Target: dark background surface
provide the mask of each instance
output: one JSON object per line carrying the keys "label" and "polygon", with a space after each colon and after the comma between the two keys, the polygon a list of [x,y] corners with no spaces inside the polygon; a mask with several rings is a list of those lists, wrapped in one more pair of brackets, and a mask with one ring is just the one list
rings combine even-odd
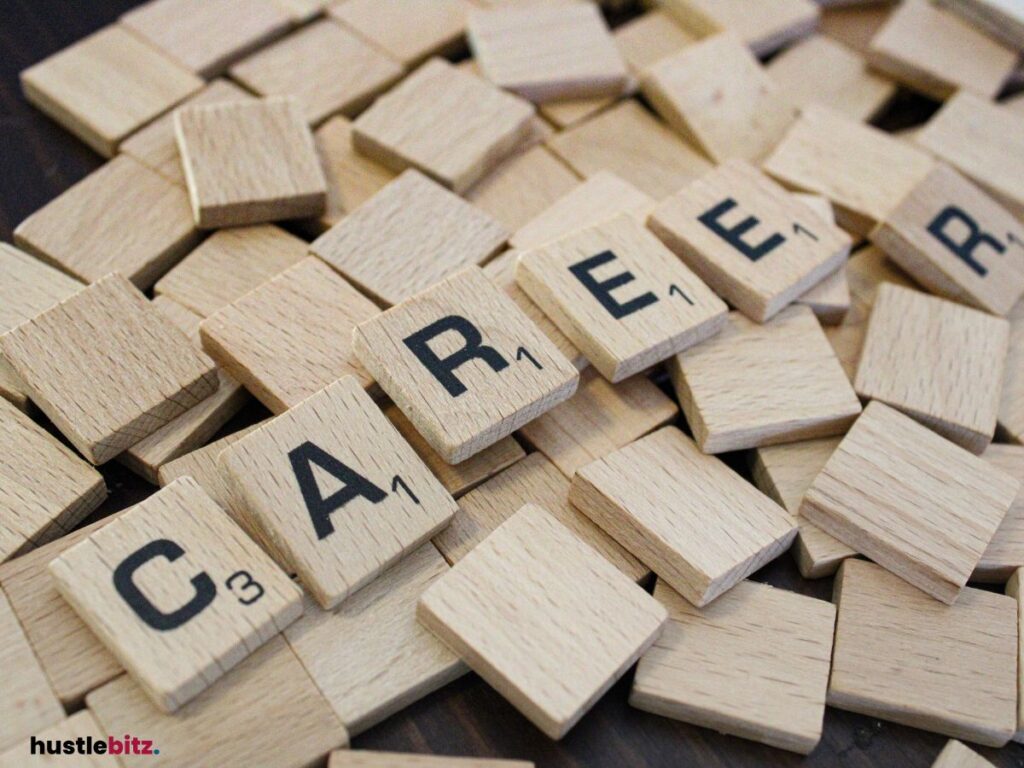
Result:
{"label": "dark background surface", "polygon": [[[352,741],[355,748],[528,759],[542,768],[579,766],[636,767],[701,766],[729,768],[776,766],[908,766],[930,766],[946,742],[945,737],[833,709],[827,709],[823,739],[813,754],[806,758],[629,708],[627,698],[633,673],[621,680],[561,742],[551,742],[476,675],[469,675],[412,706]],[[130,0],[0,0],[0,237],[10,243],[15,225],[103,162],[101,158],[25,102],[18,83],[19,71],[112,21],[137,2]],[[110,490],[110,498],[88,521],[136,503],[156,489],[112,461],[102,468]],[[826,600],[831,596],[832,580],[808,581],[801,579],[790,555],[784,555],[753,578]],[[902,96],[881,122],[890,130],[926,120],[936,106],[915,97]],[[1013,744],[1001,750],[978,749],[997,765],[1024,768],[1024,747]],[[259,405],[250,405],[225,429],[225,434],[268,415]],[[730,457],[737,468],[742,468],[741,457]]]}

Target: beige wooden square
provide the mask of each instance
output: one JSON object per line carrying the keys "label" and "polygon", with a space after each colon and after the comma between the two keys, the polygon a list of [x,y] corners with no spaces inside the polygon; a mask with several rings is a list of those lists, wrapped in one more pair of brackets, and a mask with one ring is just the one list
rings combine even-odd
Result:
{"label": "beige wooden square", "polygon": [[22,88],[29,101],[105,157],[114,156],[122,140],[202,87],[203,81],[137,38],[121,26],[111,24],[19,73]]}
{"label": "beige wooden square", "polygon": [[214,77],[222,73],[236,60],[288,31],[292,22],[289,14],[280,6],[266,0],[153,0],[121,16],[121,24],[187,69],[205,78]]}
{"label": "beige wooden square", "polygon": [[[1012,738],[1017,743],[1024,741],[1024,699],[1020,698],[1020,693],[1024,688],[1024,645],[1018,643],[1017,670],[1017,679],[1018,697],[1016,717],[1016,732]],[[1006,594],[1016,600],[1018,635],[1022,636],[1021,627],[1024,627],[1024,594],[1022,590],[1021,580],[1024,575],[1020,569],[1010,577],[1006,587]]]}
{"label": "beige wooden square", "polygon": [[650,216],[649,227],[712,288],[749,317],[762,323],[842,266],[852,245],[850,236],[746,162],[734,160],[721,165],[661,203]]}
{"label": "beige wooden square", "polygon": [[1024,7],[1019,0],[938,0],[938,5],[958,14],[972,25],[1011,48],[1017,50],[1024,50]]}
{"label": "beige wooden square", "polygon": [[1007,355],[997,423],[998,429],[1003,436],[1016,443],[1024,442],[1024,302],[1020,302],[1011,312],[1008,318],[1010,325],[1009,351]]}
{"label": "beige wooden square", "polygon": [[406,753],[379,752],[362,750],[339,750],[330,754],[327,768],[534,768],[534,762],[467,757],[455,757]]}
{"label": "beige wooden square", "polygon": [[842,0],[826,0],[826,7],[822,9],[819,27],[821,33],[839,41],[859,54],[865,56],[871,41],[891,14],[893,7],[889,4],[864,3],[856,0],[854,5],[848,5]]}
{"label": "beige wooden square", "polygon": [[340,113],[351,117],[364,109],[379,94],[402,76],[403,68],[400,64],[334,21],[326,19],[314,23],[278,42],[255,53],[231,68],[231,76],[255,93],[264,96],[291,96],[297,99],[307,120],[312,124],[320,124],[333,114]]}
{"label": "beige wooden square", "polygon": [[285,637],[315,683],[351,736],[357,735],[466,673],[468,669],[460,659],[416,621],[416,604],[423,592],[449,571],[449,565],[429,541],[411,553],[357,594],[332,611],[325,611],[307,598],[305,615],[286,630]]}
{"label": "beige wooden square", "polygon": [[573,395],[578,383],[578,371],[537,328],[505,293],[485,277],[480,269],[470,266],[399,305],[357,326],[352,337],[357,358],[435,450],[449,463],[460,463]]}
{"label": "beige wooden square", "polygon": [[455,502],[369,397],[355,378],[348,375],[227,448],[218,460],[228,473],[254,527],[282,553],[288,566],[298,574],[308,592],[325,608],[333,608],[447,525],[456,511]]}
{"label": "beige wooden square", "polygon": [[695,42],[699,37],[690,32],[677,21],[670,12],[662,8],[657,7],[617,27],[612,34],[620,53],[633,73],[638,76],[648,67],[664,57],[674,54]]}
{"label": "beige wooden square", "polygon": [[1010,326],[1006,320],[913,290],[892,285],[882,285],[877,291],[854,383],[855,389],[862,398],[879,400],[906,413],[945,437],[975,453],[979,453],[990,443],[996,427]]}
{"label": "beige wooden square", "polygon": [[572,482],[570,501],[692,603],[704,606],[788,548],[796,533],[794,521],[786,512],[716,458],[702,454],[695,443],[675,427],[665,427],[577,470]]}
{"label": "beige wooden square", "polygon": [[932,765],[932,768],[992,768],[993,764],[983,758],[960,742],[955,740],[950,740]]}
{"label": "beige wooden square", "polygon": [[1020,481],[1005,474],[880,402],[870,403],[803,496],[800,512],[806,519],[935,598],[951,605],[956,600],[1019,491]]}
{"label": "beige wooden square", "polygon": [[659,200],[677,191],[712,168],[710,162],[636,101],[631,98],[574,127],[556,134],[546,144],[570,166],[586,179],[602,171],[610,171],[652,197]]}
{"label": "beige wooden square", "polygon": [[811,33],[817,24],[820,11],[812,0],[759,0],[755,3],[750,3],[745,0],[665,0],[662,6],[692,33],[701,37],[724,31],[733,31],[759,56],[764,56],[794,40]]}
{"label": "beige wooden square", "polygon": [[84,178],[21,222],[14,231],[15,244],[38,258],[85,282],[93,282],[116,270],[144,291],[199,242],[186,192],[129,156],[119,156]]}
{"label": "beige wooden square", "polygon": [[613,382],[622,381],[716,334],[723,327],[728,307],[699,278],[640,223],[626,213],[612,220],[578,231],[550,244],[521,254],[517,263],[516,281],[605,378]]}
{"label": "beige wooden square", "polygon": [[989,98],[995,97],[1016,65],[1017,53],[978,30],[955,14],[926,0],[905,0],[893,13],[871,41],[867,56],[872,66],[911,88],[938,100],[945,100],[960,90],[967,90]]}
{"label": "beige wooden square", "polygon": [[[997,583],[1003,583],[1018,569],[1024,566],[1024,485],[1013,500],[1009,510],[989,542],[971,577],[973,581]],[[988,463],[1018,481],[1024,479],[1024,446],[993,444],[981,455]]]}
{"label": "beige wooden square", "polygon": [[329,267],[314,257],[308,257],[204,320],[200,327],[204,347],[217,363],[274,413],[281,413],[344,375],[356,375],[366,387],[373,381],[352,355],[351,333],[355,325],[378,314],[378,308]]}
{"label": "beige wooden square", "polygon": [[[59,590],[89,627],[123,664],[153,702],[162,710],[173,713],[303,613],[300,592],[283,571],[189,478],[181,478],[134,507],[131,511],[62,554],[48,566]],[[184,565],[169,571],[152,564],[153,560],[171,563],[184,557]]]}
{"label": "beige wooden square", "polygon": [[645,71],[641,80],[642,91],[655,109],[675,130],[718,163],[731,157],[756,161],[766,155],[778,143],[796,116],[795,109],[743,43],[734,33],[723,33],[698,42],[676,54],[658,61]]}
{"label": "beige wooden square", "polygon": [[991,746],[1004,746],[1016,729],[1016,679],[1010,672],[1017,662],[1017,616],[1014,601],[1003,595],[967,588],[953,607],[937,602],[875,564],[851,558],[841,566],[834,590],[838,613],[830,683],[827,702],[831,706]]}
{"label": "beige wooden square", "polygon": [[217,372],[211,360],[190,345],[185,335],[168,321],[126,280],[115,273],[99,280],[53,308],[0,337],[0,350],[27,388],[32,400],[90,462],[101,465],[212,394],[217,388]]}
{"label": "beige wooden square", "polygon": [[310,247],[310,252],[321,258],[381,304],[394,305],[427,289],[466,266],[481,264],[502,247],[509,234],[498,221],[414,169],[409,169],[317,239]]}
{"label": "beige wooden square", "polygon": [[801,116],[763,164],[763,170],[793,190],[822,194],[833,202],[838,225],[853,234],[864,236],[896,206],[933,168],[933,159],[906,142],[818,105],[811,105],[802,110]]}
{"label": "beige wooden square", "polygon": [[[666,620],[665,609],[550,514],[538,506],[526,505],[423,593],[417,607],[417,617],[551,739],[561,739],[589,709],[656,639]],[[507,589],[512,582],[521,585],[516,590]]]}
{"label": "beige wooden square", "polygon": [[537,106],[538,113],[545,120],[559,130],[564,130],[598,114],[615,103],[616,98],[604,96],[548,102]]}
{"label": "beige wooden square", "polygon": [[[353,123],[353,141],[357,150],[398,172],[413,166],[461,195],[523,143],[530,134],[534,112],[532,105],[513,95],[503,92],[474,75],[461,71],[443,60],[433,58],[381,97]],[[341,8],[357,0],[348,0]]]}
{"label": "beige wooden square", "polygon": [[[845,265],[822,280],[795,300],[795,303],[806,305],[812,309],[822,325],[837,325],[842,322],[850,308],[852,299]],[[835,223],[831,202],[824,196],[795,192],[793,196],[816,211],[824,220]]]}
{"label": "beige wooden square", "polygon": [[[93,715],[86,709],[65,718],[61,709],[62,720],[46,728],[37,730],[18,744],[0,753],[0,768],[23,768],[27,766],[40,766],[59,765],[69,760],[58,757],[52,760],[48,757],[33,756],[31,738],[33,737],[45,743],[55,741],[63,743],[68,740],[76,741],[80,738],[91,738],[94,744],[98,742],[106,742],[108,735],[102,732]],[[106,753],[102,755],[94,754],[74,757],[75,768],[119,768],[122,764],[116,756]]]}

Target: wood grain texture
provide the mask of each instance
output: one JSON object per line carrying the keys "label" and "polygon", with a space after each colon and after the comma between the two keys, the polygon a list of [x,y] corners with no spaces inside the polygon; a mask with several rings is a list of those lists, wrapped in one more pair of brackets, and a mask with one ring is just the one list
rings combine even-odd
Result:
{"label": "wood grain texture", "polygon": [[989,746],[1004,746],[1016,729],[1016,677],[1008,673],[1016,666],[1016,607],[1012,598],[967,587],[955,605],[949,606],[932,599],[877,565],[856,559],[845,560],[837,576],[835,600],[839,608],[827,704]]}
{"label": "wood grain texture", "polygon": [[957,740],[951,740],[943,750],[933,764],[931,768],[990,768],[992,764]]}
{"label": "wood grain texture", "polygon": [[217,363],[273,412],[281,413],[344,375],[356,375],[366,387],[372,380],[352,355],[351,334],[356,324],[377,314],[377,307],[319,259],[308,257],[202,321],[200,329],[204,347]]}
{"label": "wood grain texture", "polygon": [[[63,742],[91,737],[94,744],[101,741],[105,742],[107,737],[101,730],[93,715],[87,710],[82,710],[46,728],[35,730],[32,735],[44,743],[55,741]],[[30,737],[0,754],[0,768],[22,768],[28,765],[44,768],[55,768],[68,760],[63,756],[58,757],[42,756],[31,752]],[[74,757],[77,768],[119,768],[120,764],[117,757],[108,754],[100,755],[83,755]]]}
{"label": "wood grain texture", "polygon": [[995,38],[1011,49],[1018,50],[1024,49],[1024,7],[1019,0],[967,0],[963,2],[952,2],[948,0],[938,0],[940,6],[956,14],[989,36]]}
{"label": "wood grain texture", "polygon": [[[971,577],[972,581],[1002,583],[1007,581],[1017,569],[1024,567],[1024,486],[1014,498],[1008,511],[984,551]],[[1024,480],[1024,445],[993,445],[988,447],[981,457],[990,464],[1018,482]]]}
{"label": "wood grain texture", "polygon": [[[842,322],[851,306],[851,293],[845,267],[842,267],[796,298],[795,302],[810,307],[823,326],[834,326]],[[831,202],[823,196],[803,193],[794,193],[794,197],[815,210],[826,221],[835,222]]]}
{"label": "wood grain texture", "polygon": [[[543,508],[527,504],[424,592],[417,606],[417,617],[551,739],[560,739],[656,639],[666,620],[666,610]],[[514,592],[506,588],[512,581],[521,584]]]}
{"label": "wood grain texture", "polygon": [[[1017,667],[1017,682],[1018,696],[1016,718],[1016,733],[1012,736],[1013,740],[1019,743],[1024,739],[1024,700],[1019,696],[1024,687],[1024,646],[1018,642]],[[1021,587],[1022,571],[1018,570],[1010,576],[1006,586],[1006,594],[1016,600],[1018,636],[1024,623],[1024,597]]]}
{"label": "wood grain texture", "polygon": [[707,604],[787,549],[796,534],[793,518],[719,460],[701,453],[696,444],[678,429],[672,426],[663,428],[579,469],[574,476],[569,498],[572,503],[688,600],[699,606]]}
{"label": "wood grain texture", "polygon": [[1024,442],[1024,303],[1019,303],[1009,314],[1010,331],[1008,350],[1006,359],[1003,383],[998,414],[998,428],[1004,436],[1017,443]]}
{"label": "wood grain texture", "polygon": [[655,7],[647,12],[618,26],[612,33],[620,53],[633,73],[638,76],[649,66],[663,58],[678,52],[698,40],[697,36],[686,30],[666,9]]}
{"label": "wood grain texture", "polygon": [[768,0],[752,5],[741,0],[666,0],[662,5],[690,32],[701,37],[724,31],[734,32],[757,56],[764,56],[811,32],[817,24],[820,11],[811,0]]}
{"label": "wood grain texture", "polygon": [[407,753],[375,752],[360,750],[345,750],[332,753],[327,768],[532,768],[535,763],[523,761],[424,755]]}

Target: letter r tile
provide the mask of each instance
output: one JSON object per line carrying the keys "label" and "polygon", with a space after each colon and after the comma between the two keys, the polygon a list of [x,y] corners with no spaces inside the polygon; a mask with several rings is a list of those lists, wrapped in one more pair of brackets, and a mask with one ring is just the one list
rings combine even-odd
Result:
{"label": "letter r tile", "polygon": [[160,709],[171,713],[193,698],[302,614],[302,596],[295,584],[189,476],[178,479],[51,561],[49,569],[61,594]]}
{"label": "letter r tile", "polygon": [[509,296],[488,279],[479,267],[469,267],[355,328],[352,345],[360,361],[431,446],[450,464],[460,463],[572,396],[580,379],[577,369],[519,308]]}

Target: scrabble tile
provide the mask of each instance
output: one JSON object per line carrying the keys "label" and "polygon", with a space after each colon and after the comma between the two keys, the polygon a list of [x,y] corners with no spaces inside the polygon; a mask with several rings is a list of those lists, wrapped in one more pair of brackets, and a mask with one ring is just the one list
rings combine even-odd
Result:
{"label": "scrabble tile", "polygon": [[[852,299],[845,265],[799,296],[795,301],[812,309],[822,326],[841,324],[850,308]],[[822,218],[831,223],[835,222],[831,203],[824,196],[800,193],[792,195],[814,209]]]}
{"label": "scrabble tile", "polygon": [[[1016,742],[1020,743],[1024,737],[1024,699],[1020,699],[1019,692],[1024,689],[1024,645],[1018,644],[1017,669],[1017,677],[1018,699],[1016,715],[1016,732],[1012,738]],[[1024,625],[1024,611],[1021,584],[1022,573],[1019,569],[1010,578],[1006,586],[1006,594],[1016,600],[1018,635],[1023,634],[1019,631]]]}
{"label": "scrabble tile", "polygon": [[892,14],[870,43],[867,56],[871,65],[899,82],[936,100],[945,100],[960,90],[967,90],[990,98],[995,96],[1015,66],[1017,58],[1016,52],[979,31],[956,15],[925,0],[906,0]]}
{"label": "scrabble tile", "polygon": [[282,768],[305,768],[318,763],[328,751],[347,745],[347,733],[283,637],[275,637],[239,664],[220,681],[170,716],[156,708],[130,676],[122,676],[88,695],[87,704],[107,734],[145,734],[161,751],[159,756],[149,756],[132,761],[129,765],[157,766],[215,765],[221,768],[250,768],[256,765],[273,765]]}
{"label": "scrabble tile", "polygon": [[257,539],[256,529],[250,525],[250,517],[246,513],[230,478],[218,462],[219,455],[237,441],[268,421],[264,421],[238,431],[205,445],[161,466],[158,473],[159,486],[163,487],[184,476],[190,476],[197,482],[204,492],[229,514],[252,538]]}
{"label": "scrabble tile", "polygon": [[1010,477],[882,403],[871,402],[804,494],[799,513],[806,519],[940,601],[951,604],[956,600],[1018,492],[1020,480]]}
{"label": "scrabble tile", "polygon": [[854,382],[855,389],[862,398],[878,400],[903,411],[950,440],[975,453],[980,453],[990,442],[996,427],[1009,332],[1008,321],[951,302],[898,286],[884,285],[879,288],[872,311]]}
{"label": "scrabble tile", "polygon": [[680,134],[718,163],[731,157],[756,161],[766,155],[779,142],[796,116],[796,110],[737,36],[731,33],[722,33],[700,41],[672,56],[660,60],[646,70],[641,79],[641,89],[656,111]]}
{"label": "scrabble tile", "polygon": [[1016,682],[1007,671],[1014,667],[1017,650],[1016,610],[1012,598],[967,587],[953,607],[937,602],[875,564],[851,558],[840,567],[834,597],[839,607],[827,704],[831,706],[991,746],[1003,746],[1014,733],[1016,720]]}
{"label": "scrabble tile", "polygon": [[308,598],[305,615],[286,630],[285,637],[315,683],[351,736],[355,736],[468,672],[464,662],[416,621],[416,604],[421,594],[449,571],[449,566],[430,542],[416,549],[368,586],[333,610],[325,611]]}
{"label": "scrabble tile", "polygon": [[531,504],[542,507],[563,525],[634,581],[644,581],[651,572],[581,512],[569,504],[568,497],[570,486],[569,479],[540,452],[536,451],[460,498],[458,510],[450,526],[434,537],[434,543],[453,566],[524,505]]}
{"label": "scrabble tile", "polygon": [[187,69],[205,78],[214,77],[224,72],[233,62],[286,32],[291,27],[291,17],[282,7],[266,0],[153,0],[124,14],[120,21],[123,26]]}
{"label": "scrabble tile", "polygon": [[695,42],[699,38],[681,25],[666,9],[656,7],[651,10],[618,26],[612,33],[620,53],[633,73],[638,76],[648,67],[664,57],[674,54]]}
{"label": "scrabble tile", "polygon": [[362,750],[342,750],[331,753],[327,768],[533,768],[534,763],[525,761],[488,759],[484,758],[424,755],[405,753],[374,752]]}
{"label": "scrabble tile", "polygon": [[[121,143],[119,150],[183,188],[187,185],[174,132],[173,109],[131,135]],[[226,79],[218,79],[208,84],[201,90],[181,103],[177,108],[253,100],[253,96],[247,91]]]}
{"label": "scrabble tile", "polygon": [[702,37],[724,31],[731,31],[737,34],[756,55],[764,56],[799,38],[811,33],[817,24],[820,11],[811,0],[766,0],[753,4],[740,0],[665,0],[662,6],[695,35]]}
{"label": "scrabble tile", "polygon": [[281,413],[344,375],[356,375],[366,387],[373,381],[352,355],[351,333],[355,325],[378,314],[377,307],[319,259],[309,256],[203,321],[200,327],[204,348],[218,364],[274,413]]}
{"label": "scrabble tile", "polygon": [[905,142],[818,105],[810,105],[802,110],[801,116],[763,164],[763,170],[791,189],[825,195],[833,204],[838,225],[852,234],[864,236],[896,206],[932,169],[933,161],[928,155]]}
{"label": "scrabble tile", "polygon": [[933,764],[931,768],[990,768],[993,764],[983,758],[975,752],[956,740],[950,740]]}
{"label": "scrabble tile", "polygon": [[841,0],[826,0],[819,23],[819,32],[842,43],[862,56],[866,55],[871,41],[892,13],[893,5],[888,3],[858,2],[847,4]]}
{"label": "scrabble tile", "polygon": [[[527,137],[532,129],[533,108],[530,104],[438,59],[431,59],[380,98],[353,123],[353,140],[356,150],[398,172],[413,166],[461,195],[513,152]],[[341,7],[350,6],[360,0],[347,0]]]}
{"label": "scrabble tile", "polygon": [[[424,592],[417,605],[417,618],[550,738],[561,739],[658,636],[666,620],[666,610],[541,507],[527,504]],[[507,589],[509,582],[521,585],[516,591]]]}
{"label": "scrabble tile", "polygon": [[101,465],[212,394],[217,388],[216,370],[211,360],[191,347],[186,337],[167,320],[124,278],[113,273],[0,338],[0,350],[22,380],[33,401],[90,462]]}
{"label": "scrabble tile", "polygon": [[0,661],[5,671],[4,693],[0,700],[0,766],[9,759],[2,753],[64,719],[64,711],[53,691],[6,597],[0,590]]}
{"label": "scrabble tile", "polygon": [[787,549],[796,534],[792,519],[778,506],[716,458],[702,454],[695,443],[675,427],[665,427],[577,470],[572,483],[569,501],[696,606],[705,605]]}
{"label": "scrabble tile", "polygon": [[[1019,568],[1024,567],[1024,487],[1014,498],[1009,510],[989,542],[971,577],[971,581],[1003,583]],[[981,456],[988,463],[1019,482],[1024,480],[1024,446],[992,444]]]}
{"label": "scrabble tile", "polygon": [[[32,751],[32,738],[42,742],[44,751],[48,745],[55,745],[59,751],[68,740],[85,745],[89,742],[78,741],[92,739],[92,744],[102,743],[107,745],[108,735],[102,732],[92,714],[86,709],[65,718],[61,709],[62,719],[51,726],[35,731],[15,745],[0,753],[0,768],[23,768],[27,766],[58,766],[69,759],[60,757],[52,758],[45,752],[37,753]],[[101,756],[94,752],[89,754],[75,753],[74,763],[77,768],[118,768],[122,765],[116,756],[105,751]],[[60,751],[51,754],[61,755]]]}
{"label": "scrabble tile", "polygon": [[414,169],[409,169],[317,239],[310,247],[310,252],[327,262],[363,291],[385,305],[393,305],[425,290],[466,266],[481,264],[505,243],[509,234],[498,221]]}
{"label": "scrabble tile", "polygon": [[399,305],[357,326],[353,334],[354,351],[362,364],[445,461],[457,464],[502,438],[574,394],[578,381],[578,371],[520,310],[509,297],[485,277],[481,270],[470,266]]}
{"label": "scrabble tile", "polygon": [[21,72],[20,80],[26,99],[105,157],[113,156],[123,139],[201,88],[203,81],[146,44],[118,24],[103,28]]}
{"label": "scrabble tile", "polygon": [[323,608],[333,608],[446,526],[457,509],[453,499],[376,406],[354,377],[345,377],[228,447],[220,458],[255,528],[280,551],[289,567]]}
{"label": "scrabble tile", "polygon": [[467,14],[475,6],[467,0],[419,0],[411,4],[407,0],[347,0],[329,6],[328,11],[330,15],[406,66],[414,67],[432,55],[444,56],[453,55],[464,49],[463,39]]}
{"label": "scrabble tile", "polygon": [[565,99],[620,95],[627,84],[628,70],[596,5],[588,3],[556,3],[551,5],[476,10],[469,15],[467,27],[468,42],[484,76],[496,85],[537,103]]}
{"label": "scrabble tile", "polygon": [[105,482],[99,473],[11,404],[0,399],[0,476],[2,483],[0,490],[0,563],[65,534],[102,503],[107,494]]}
{"label": "scrabble tile", "polygon": [[93,282],[113,271],[119,272],[142,290],[146,289],[200,241],[191,216],[185,191],[128,156],[120,156],[91,173],[20,223],[14,231],[15,243],[36,257],[84,282]]}
{"label": "scrabble tile", "polygon": [[670,616],[665,631],[639,662],[629,700],[631,705],[640,709],[803,754],[811,753],[822,735],[836,608],[827,602],[753,582],[741,582],[710,606],[697,609],[659,580],[653,596],[667,608]]}
{"label": "scrabble tile", "polygon": [[232,103],[183,108],[175,112],[175,130],[196,224],[203,228],[217,228],[312,216],[322,213],[326,204],[326,182],[310,132],[303,122],[298,102],[293,99],[276,97],[260,101]]}
{"label": "scrabble tile", "polygon": [[312,124],[318,124],[337,112],[351,117],[364,109],[374,98],[401,77],[404,68],[399,63],[332,20],[324,19],[307,26],[284,39],[255,53],[231,68],[231,77],[261,96],[291,96],[297,99],[307,120]]}
{"label": "scrabble tile", "polygon": [[1009,350],[1007,355],[998,415],[997,428],[1003,436],[1016,443],[1024,442],[1024,303],[1018,303],[1007,318],[1010,324]]}
{"label": "scrabble tile", "polygon": [[713,167],[706,159],[636,101],[629,99],[574,127],[556,134],[546,144],[572,168],[583,177],[588,179],[603,171],[610,171],[648,195],[659,200],[677,191]]}
{"label": "scrabble tile", "polygon": [[614,97],[593,97],[586,98],[547,102],[536,107],[541,117],[556,128],[562,130],[573,126],[598,114],[614,104],[616,100]]}
{"label": "scrabble tile", "polygon": [[[58,589],[83,620],[121,662],[160,710],[173,713],[302,614],[301,594],[294,584],[191,478],[181,478],[134,507],[122,517],[64,552],[48,565]],[[153,560],[175,561],[186,556],[198,573],[179,588],[156,581],[152,564],[145,579],[136,573]]]}
{"label": "scrabble tile", "polygon": [[604,223],[578,231],[562,239],[520,255],[516,269],[516,281],[605,378],[613,382],[622,381],[718,333],[725,321],[727,306],[699,278],[640,223],[626,213]]}
{"label": "scrabble tile", "polygon": [[864,58],[838,41],[823,35],[815,35],[800,42],[775,57],[767,66],[768,74],[789,101],[799,107],[819,103],[851,119],[867,121],[879,114],[897,92],[895,81],[869,70]]}
{"label": "scrabble tile", "polygon": [[1024,49],[1024,6],[1017,0],[966,0],[966,2],[951,2],[951,0],[939,0],[938,5],[956,14],[973,26],[1011,48],[1019,51]]}
{"label": "scrabble tile", "polygon": [[961,92],[949,100],[932,118],[915,138],[917,144],[952,166],[984,189],[1020,219],[1024,215],[1024,116],[969,92]]}
{"label": "scrabble tile", "polygon": [[458,464],[447,464],[423,438],[411,423],[392,402],[381,408],[391,423],[450,494],[456,499],[523,458],[527,455],[514,437],[509,436]]}
{"label": "scrabble tile", "polygon": [[277,5],[285,9],[288,13],[293,22],[301,24],[316,18],[323,14],[331,0],[271,0]]}

